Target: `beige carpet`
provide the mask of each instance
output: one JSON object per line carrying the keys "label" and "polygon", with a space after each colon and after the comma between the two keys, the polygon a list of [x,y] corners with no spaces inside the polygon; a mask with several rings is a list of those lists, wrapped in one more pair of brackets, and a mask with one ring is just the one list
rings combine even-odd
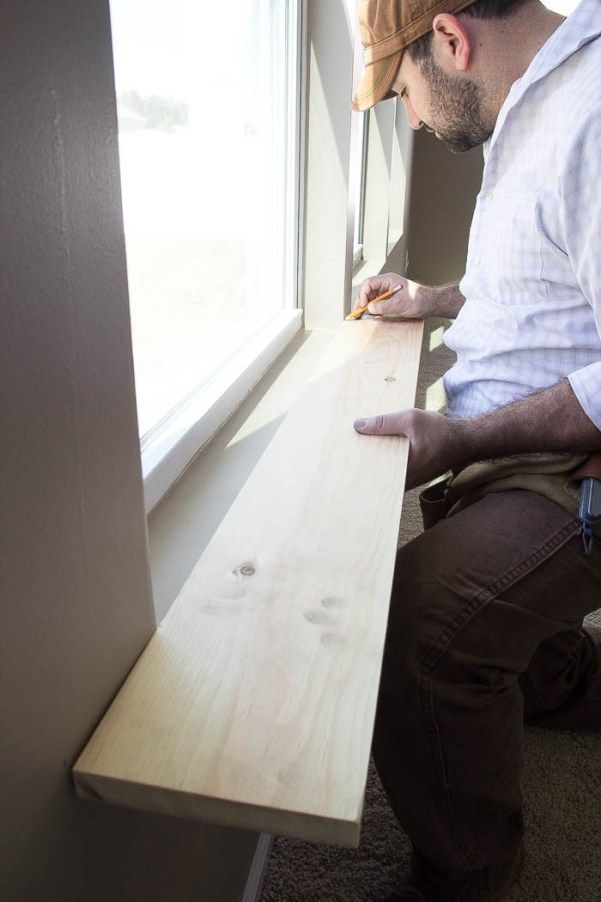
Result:
{"label": "beige carpet", "polygon": [[[507,902],[601,902],[601,733],[547,731],[529,728],[525,734],[523,784],[527,836],[526,861],[521,880]],[[377,902],[397,887],[408,869],[409,843],[390,809],[374,766],[370,761],[360,847],[352,850],[307,843],[276,836],[264,881],[261,902]],[[443,322],[432,321],[424,340],[418,396],[418,405],[436,410],[444,403],[439,377],[452,362],[448,351],[441,343]],[[410,540],[421,528],[416,493],[409,493],[405,501],[400,543]],[[601,611],[592,618],[601,624]]]}

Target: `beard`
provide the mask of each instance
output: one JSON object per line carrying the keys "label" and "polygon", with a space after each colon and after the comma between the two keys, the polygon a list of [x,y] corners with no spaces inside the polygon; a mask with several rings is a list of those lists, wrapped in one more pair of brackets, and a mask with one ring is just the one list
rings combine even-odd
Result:
{"label": "beard", "polygon": [[486,112],[482,88],[467,78],[451,78],[430,57],[423,61],[421,67],[430,89],[430,123],[425,123],[428,128],[434,131],[453,153],[463,153],[484,143],[492,134],[494,126]]}

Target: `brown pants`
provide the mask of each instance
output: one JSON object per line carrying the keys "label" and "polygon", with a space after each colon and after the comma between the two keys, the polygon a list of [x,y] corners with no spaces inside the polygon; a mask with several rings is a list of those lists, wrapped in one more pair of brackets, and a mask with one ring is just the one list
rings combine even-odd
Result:
{"label": "brown pants", "polygon": [[601,540],[590,556],[583,556],[578,521],[552,501],[527,491],[515,490],[488,496],[462,512],[440,522],[398,551],[373,741],[374,760],[393,810],[412,841],[418,867],[438,886],[427,898],[478,900],[502,898],[519,856],[523,833],[520,763],[523,721],[545,727],[574,729],[601,728],[601,632],[582,629],[584,615],[601,607]]}

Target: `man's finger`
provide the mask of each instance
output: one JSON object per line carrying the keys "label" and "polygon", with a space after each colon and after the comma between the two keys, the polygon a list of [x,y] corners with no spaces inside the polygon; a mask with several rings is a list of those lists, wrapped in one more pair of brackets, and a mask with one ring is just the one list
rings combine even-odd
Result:
{"label": "man's finger", "polygon": [[407,420],[403,412],[400,413],[382,414],[369,418],[363,419],[357,419],[354,424],[355,430],[361,434],[376,435],[407,435]]}
{"label": "man's finger", "polygon": [[377,302],[370,302],[368,306],[368,313],[378,315],[389,313],[393,311],[395,302],[393,297],[386,300]]}
{"label": "man's finger", "polygon": [[403,288],[401,285],[401,289],[389,298],[385,300],[377,302],[370,302],[368,308],[368,312],[372,314],[382,315],[385,314],[398,313],[399,307],[399,300],[402,296]]}
{"label": "man's finger", "polygon": [[382,280],[379,278],[373,278],[365,281],[362,285],[358,296],[354,304],[354,308],[367,305],[371,297],[376,296],[382,288]]}

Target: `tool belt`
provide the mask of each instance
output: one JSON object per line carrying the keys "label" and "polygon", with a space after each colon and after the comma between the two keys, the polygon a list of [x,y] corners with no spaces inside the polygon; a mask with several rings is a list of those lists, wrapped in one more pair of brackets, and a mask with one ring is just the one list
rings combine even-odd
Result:
{"label": "tool belt", "polygon": [[465,467],[422,491],[419,497],[424,529],[428,529],[441,519],[450,517],[491,493],[520,489],[541,494],[553,501],[581,520],[583,539],[589,538],[589,546],[585,543],[585,549],[589,551],[593,535],[601,539],[601,515],[596,519],[582,513],[581,497],[583,483],[592,479],[601,481],[601,454],[551,452],[522,454],[476,462]]}

